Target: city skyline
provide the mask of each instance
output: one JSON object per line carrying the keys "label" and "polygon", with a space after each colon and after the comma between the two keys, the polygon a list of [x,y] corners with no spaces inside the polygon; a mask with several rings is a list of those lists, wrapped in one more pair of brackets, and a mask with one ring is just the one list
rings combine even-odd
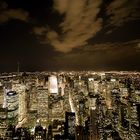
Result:
{"label": "city skyline", "polygon": [[140,71],[140,67],[139,63],[140,57],[140,31],[139,27],[140,21],[140,11],[139,13],[140,4],[139,0],[128,1],[114,0],[75,0],[42,0],[41,2],[38,0],[34,1],[22,0],[21,1],[15,0],[0,0],[0,48],[1,46],[0,55],[0,72],[8,72],[17,71],[17,63],[20,62],[20,71],[47,71],[70,70],[89,70],[100,71],[121,70]]}
{"label": "city skyline", "polygon": [[84,71],[82,72],[30,72],[26,74],[14,74],[10,73],[6,76],[1,75],[0,78],[0,138],[3,140],[11,139],[26,140],[93,140],[140,140],[140,72],[90,72]]}

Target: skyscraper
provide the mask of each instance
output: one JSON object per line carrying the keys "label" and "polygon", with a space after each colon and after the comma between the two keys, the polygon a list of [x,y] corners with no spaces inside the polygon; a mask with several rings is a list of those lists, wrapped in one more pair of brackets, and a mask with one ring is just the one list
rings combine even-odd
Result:
{"label": "skyscraper", "polygon": [[18,112],[18,124],[19,128],[26,120],[27,116],[27,109],[26,94],[26,88],[23,84],[15,83],[14,83],[12,88],[14,92],[15,90],[18,94],[19,105]]}
{"label": "skyscraper", "polygon": [[38,88],[37,99],[37,108],[38,106],[37,111],[37,117],[40,121],[42,126],[45,127],[46,127],[46,126],[48,122],[48,114],[49,116],[48,111],[48,89],[41,87]]}
{"label": "skyscraper", "polygon": [[66,121],[65,128],[65,134],[66,138],[69,138],[67,139],[71,140],[75,139],[75,113],[70,112],[66,112],[65,117],[66,117],[65,120]]}
{"label": "skyscraper", "polygon": [[8,112],[8,119],[9,123],[11,123],[15,125],[17,125],[18,121],[18,115],[19,103],[18,96],[17,92],[13,91],[9,91],[6,95],[7,104]]}
{"label": "skyscraper", "polygon": [[49,93],[52,94],[58,94],[58,86],[57,77],[53,75],[49,77]]}

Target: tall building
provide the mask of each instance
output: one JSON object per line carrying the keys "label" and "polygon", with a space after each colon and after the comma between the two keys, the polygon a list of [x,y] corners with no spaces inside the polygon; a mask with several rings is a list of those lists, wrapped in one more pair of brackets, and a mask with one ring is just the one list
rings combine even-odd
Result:
{"label": "tall building", "polygon": [[11,83],[7,83],[6,81],[3,91],[4,89],[4,97],[3,108],[6,108],[7,106],[7,101],[6,96],[7,98],[7,93],[12,90]]}
{"label": "tall building", "polygon": [[90,100],[90,102],[89,106],[91,110],[95,110],[96,108],[96,99],[98,99],[94,96],[91,96],[89,102]]}
{"label": "tall building", "polygon": [[127,116],[128,116],[127,110],[128,111],[127,105],[126,105],[122,103],[120,103],[119,108],[119,122],[117,123],[121,124],[119,126],[120,131],[119,129],[119,133],[121,137],[121,138],[126,139],[128,139],[129,135],[128,135],[130,123]]}
{"label": "tall building", "polygon": [[88,78],[88,91],[90,92],[94,92],[94,78]]}
{"label": "tall building", "polygon": [[12,88],[14,92],[15,90],[18,94],[19,103],[18,116],[18,127],[21,127],[23,123],[24,124],[26,122],[27,114],[27,108],[26,93],[26,89],[25,85],[17,83],[13,84],[13,87]]}
{"label": "tall building", "polygon": [[3,108],[4,100],[4,93],[3,86],[0,86],[0,108]]}
{"label": "tall building", "polygon": [[99,90],[99,81],[95,81],[94,79],[94,93],[97,94],[98,94]]}
{"label": "tall building", "polygon": [[52,94],[58,94],[58,84],[57,77],[53,75],[49,77],[49,93]]}
{"label": "tall building", "polygon": [[7,104],[8,114],[8,122],[12,124],[17,125],[18,121],[18,114],[19,104],[19,100],[17,92],[13,91],[9,91],[6,95]]}
{"label": "tall building", "polygon": [[0,138],[2,138],[6,135],[5,134],[7,127],[7,108],[0,108]]}
{"label": "tall building", "polygon": [[137,113],[139,124],[139,129],[140,127],[140,104],[137,104]]}
{"label": "tall building", "polygon": [[38,95],[37,88],[38,87],[32,86],[30,92],[27,94],[30,94],[29,106],[29,110],[33,111],[31,110],[37,110],[37,99],[38,101],[37,97],[38,97],[37,93]]}
{"label": "tall building", "polygon": [[4,139],[8,140],[12,140],[15,135],[15,126],[14,126],[10,124],[7,129],[6,131],[5,138]]}
{"label": "tall building", "polygon": [[84,111],[84,101],[80,100],[82,101],[79,101],[79,122],[80,126],[83,126],[84,124],[84,117],[83,119]]}
{"label": "tall building", "polygon": [[107,109],[112,109],[112,105],[111,94],[112,86],[111,88],[111,83],[108,82],[107,85],[106,90],[106,94],[105,98]]}
{"label": "tall building", "polygon": [[48,109],[48,89],[41,87],[39,89],[38,87],[37,100],[37,118],[40,120],[41,124],[43,127],[47,127],[48,119],[48,114],[49,116],[48,112],[49,114]]}
{"label": "tall building", "polygon": [[75,122],[76,118],[75,117],[75,113],[71,112],[66,112],[65,117],[66,117],[65,120],[66,121],[65,128],[65,134],[66,138],[69,138],[67,139],[71,140],[75,139]]}
{"label": "tall building", "polygon": [[84,127],[80,125],[78,126],[76,126],[76,137],[75,135],[76,138],[74,139],[79,140],[85,140],[86,138],[84,136]]}
{"label": "tall building", "polygon": [[44,128],[40,125],[37,125],[35,128],[34,140],[46,140],[46,129],[42,129]]}
{"label": "tall building", "polygon": [[96,104],[96,100],[97,98],[93,96],[93,97],[90,98],[90,126],[89,130],[90,134],[90,138],[88,139],[93,140],[99,140],[99,137],[97,125],[97,118],[98,114],[97,116]]}
{"label": "tall building", "polygon": [[47,140],[52,140],[53,136],[52,129],[52,125],[49,125],[48,128]]}

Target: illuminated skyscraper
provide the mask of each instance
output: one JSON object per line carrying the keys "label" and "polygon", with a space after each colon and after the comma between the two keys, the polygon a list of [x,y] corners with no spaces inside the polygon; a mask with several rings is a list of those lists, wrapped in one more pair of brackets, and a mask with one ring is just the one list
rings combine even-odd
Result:
{"label": "illuminated skyscraper", "polygon": [[99,81],[94,81],[94,93],[97,94],[98,94],[99,90]]}
{"label": "illuminated skyscraper", "polygon": [[7,101],[6,97],[8,92],[11,91],[12,88],[10,87],[9,86],[10,83],[5,83],[8,85],[5,85],[4,90],[4,97],[3,108],[6,108],[7,106]]}
{"label": "illuminated skyscraper", "polygon": [[7,127],[7,108],[0,108],[0,138],[3,138],[5,134]]}
{"label": "illuminated skyscraper", "polygon": [[97,119],[97,111],[95,110],[90,110],[90,131],[89,129],[90,133],[90,140],[99,140],[99,136],[98,132],[97,121],[96,123]]}
{"label": "illuminated skyscraper", "polygon": [[84,103],[81,99],[81,101],[79,101],[79,122],[80,126],[83,126],[84,120],[83,122],[84,109]]}
{"label": "illuminated skyscraper", "polygon": [[90,92],[94,92],[94,79],[92,78],[88,78],[88,91]]}
{"label": "illuminated skyscraper", "polygon": [[38,87],[37,100],[37,116],[40,121],[42,126],[45,127],[46,127],[48,120],[48,114],[49,116],[48,111],[48,89],[46,89],[42,87],[40,87],[39,89]]}
{"label": "illuminated skyscraper", "polygon": [[14,91],[9,91],[6,95],[7,104],[8,112],[8,119],[9,123],[11,123],[15,125],[17,125],[18,121],[18,113],[19,105],[18,94]]}
{"label": "illuminated skyscraper", "polygon": [[97,125],[97,117],[96,102],[97,98],[94,96],[92,97],[90,97],[90,131],[89,129],[90,133],[90,140],[99,140],[98,130]]}
{"label": "illuminated skyscraper", "polygon": [[24,85],[18,83],[14,83],[12,87],[13,91],[16,91],[18,94],[19,105],[18,114],[18,125],[20,126],[25,122],[27,113],[27,109],[26,96],[26,90],[25,92],[26,88]]}
{"label": "illuminated skyscraper", "polygon": [[50,76],[49,79],[49,93],[52,94],[58,94],[58,86],[57,77],[53,75],[54,76]]}
{"label": "illuminated skyscraper", "polygon": [[4,103],[4,91],[2,86],[0,86],[0,108],[2,108]]}

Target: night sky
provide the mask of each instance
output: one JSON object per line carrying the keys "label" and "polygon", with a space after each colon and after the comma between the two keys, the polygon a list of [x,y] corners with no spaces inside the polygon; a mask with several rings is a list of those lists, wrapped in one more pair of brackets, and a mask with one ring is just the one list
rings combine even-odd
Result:
{"label": "night sky", "polygon": [[140,70],[140,0],[0,0],[0,72],[9,72],[16,71],[18,61],[20,64],[20,71],[43,71],[74,70],[93,70],[97,71],[108,70]]}

